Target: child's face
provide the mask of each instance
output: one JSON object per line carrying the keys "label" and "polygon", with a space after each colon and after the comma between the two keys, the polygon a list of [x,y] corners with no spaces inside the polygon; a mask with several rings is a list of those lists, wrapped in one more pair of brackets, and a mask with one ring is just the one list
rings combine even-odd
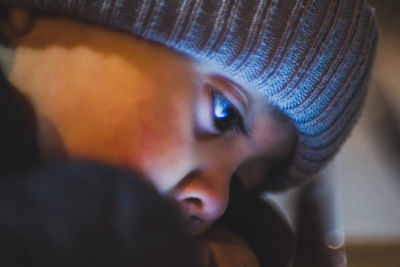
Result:
{"label": "child's face", "polygon": [[43,158],[47,159],[62,158],[88,158],[107,162],[141,172],[163,194],[174,197],[188,214],[189,223],[197,229],[202,229],[222,215],[226,208],[229,195],[229,185],[232,174],[240,169],[241,178],[246,184],[253,185],[255,176],[246,176],[246,173],[267,173],[274,161],[287,157],[295,141],[295,133],[289,122],[277,119],[275,109],[268,104],[264,97],[246,88],[238,86],[227,79],[202,71],[196,63],[160,46],[141,41],[126,35],[68,20],[38,19],[29,33],[19,39],[10,76],[11,83],[30,99],[38,116],[39,144]]}

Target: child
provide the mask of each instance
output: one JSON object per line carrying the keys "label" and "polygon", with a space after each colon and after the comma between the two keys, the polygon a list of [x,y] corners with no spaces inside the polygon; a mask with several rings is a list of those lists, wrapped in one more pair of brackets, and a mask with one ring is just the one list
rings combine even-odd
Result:
{"label": "child", "polygon": [[[33,123],[24,123],[22,127],[31,127],[31,131],[24,131],[23,138],[31,154],[24,162],[28,169],[36,160],[48,164],[53,160],[90,159],[137,171],[162,194],[177,200],[186,216],[187,223],[194,232],[201,233],[225,212],[229,198],[231,177],[238,177],[248,190],[280,190],[304,183],[330,160],[348,135],[358,116],[366,91],[377,41],[377,31],[374,14],[364,0],[315,1],[311,0],[245,1],[2,1],[4,7],[23,7],[34,13],[10,16],[2,21],[3,43],[1,64],[7,80],[31,109]],[[23,167],[19,159],[10,157],[4,172],[13,173]],[[9,155],[14,155],[18,141],[16,145],[8,143]],[[19,115],[27,110],[18,108]]]}

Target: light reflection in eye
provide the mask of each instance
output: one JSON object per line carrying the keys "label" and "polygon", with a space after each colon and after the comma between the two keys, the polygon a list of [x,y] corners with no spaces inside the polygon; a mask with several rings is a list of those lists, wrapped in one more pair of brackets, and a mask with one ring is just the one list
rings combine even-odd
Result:
{"label": "light reflection in eye", "polygon": [[217,119],[223,119],[229,116],[229,112],[231,108],[230,104],[222,95],[218,94],[217,93],[214,97],[214,114]]}
{"label": "light reflection in eye", "polygon": [[228,114],[226,107],[220,105],[215,107],[215,111],[214,111],[216,118],[221,119],[225,118],[229,115]]}

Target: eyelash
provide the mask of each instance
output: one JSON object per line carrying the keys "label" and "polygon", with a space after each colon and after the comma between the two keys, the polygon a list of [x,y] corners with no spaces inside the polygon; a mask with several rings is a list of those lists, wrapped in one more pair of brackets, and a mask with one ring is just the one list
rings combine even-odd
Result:
{"label": "eyelash", "polygon": [[[234,134],[238,133],[245,136],[249,136],[249,132],[244,123],[243,117],[238,110],[222,93],[215,89],[211,89],[212,110],[213,122],[215,129],[221,133],[229,133]],[[226,118],[234,116],[230,121],[226,121]],[[222,125],[218,125],[218,123],[222,123]]]}

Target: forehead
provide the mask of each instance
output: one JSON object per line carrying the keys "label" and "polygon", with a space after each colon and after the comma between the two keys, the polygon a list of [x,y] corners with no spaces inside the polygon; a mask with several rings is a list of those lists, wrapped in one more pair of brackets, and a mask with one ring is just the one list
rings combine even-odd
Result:
{"label": "forehead", "polygon": [[[193,65],[188,58],[167,49],[161,45],[138,39],[129,35],[101,27],[80,22],[65,18],[57,18],[43,16],[35,18],[30,31],[18,38],[15,49],[16,55],[24,59],[23,64],[28,65],[35,60],[44,61],[49,68],[64,69],[70,78],[76,73],[82,83],[87,80],[91,83],[102,83],[109,82],[116,86],[121,85],[128,87],[135,85],[151,87],[164,83],[172,86],[181,83],[190,84],[194,74],[192,70]],[[67,75],[64,76],[58,79],[67,79]],[[92,79],[96,75],[101,79]]]}

